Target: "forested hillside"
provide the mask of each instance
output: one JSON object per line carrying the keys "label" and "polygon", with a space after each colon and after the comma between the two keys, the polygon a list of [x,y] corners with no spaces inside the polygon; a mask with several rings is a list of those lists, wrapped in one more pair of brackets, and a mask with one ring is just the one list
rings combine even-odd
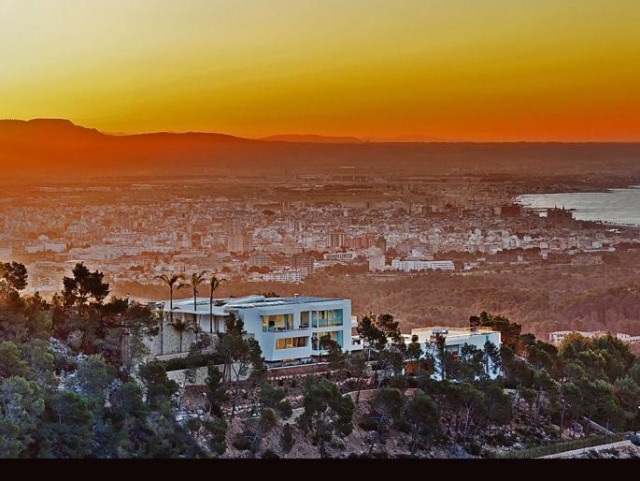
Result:
{"label": "forested hillside", "polygon": [[[307,365],[307,371],[286,376],[265,367],[258,342],[246,336],[241,320],[229,317],[225,334],[212,339],[202,333],[183,360],[166,361],[146,360],[143,338],[157,335],[163,318],[147,306],[113,296],[101,272],[88,270],[81,262],[74,267],[72,276],[64,278],[64,289],[49,302],[36,295],[21,295],[28,283],[28,273],[22,264],[14,262],[0,265],[0,456],[6,458],[395,458],[489,458],[527,453],[526,449],[550,447],[570,441],[600,441],[599,434],[608,433],[606,439],[621,439],[625,432],[640,430],[640,362],[625,343],[610,335],[589,339],[573,333],[557,348],[524,331],[519,322],[483,311],[467,320],[478,326],[501,331],[501,348],[487,342],[482,349],[466,345],[457,359],[445,349],[443,339],[437,337],[435,354],[424,352],[415,338],[406,343],[393,313],[368,314],[359,318],[358,331],[367,346],[362,352],[346,354],[328,337],[322,340],[328,353],[322,364]],[[206,380],[198,385],[191,382],[198,367],[207,368]],[[169,379],[167,373],[182,368],[184,384]],[[184,329],[174,323],[162,326],[166,329]]]}

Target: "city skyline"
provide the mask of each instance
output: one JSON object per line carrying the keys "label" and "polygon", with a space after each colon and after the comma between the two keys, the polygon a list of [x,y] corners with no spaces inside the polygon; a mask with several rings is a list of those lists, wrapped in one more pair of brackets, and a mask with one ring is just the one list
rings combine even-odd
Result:
{"label": "city skyline", "polygon": [[640,4],[630,1],[534,2],[388,2],[314,2],[277,0],[257,2],[195,1],[176,3],[145,0],[136,3],[62,0],[57,2],[0,0],[0,55],[4,65],[0,83],[5,94],[0,104],[0,117],[13,119],[62,118],[109,133],[174,132],[217,132],[251,139],[281,134],[343,136],[373,139],[421,138],[448,141],[640,141],[635,113],[640,105],[640,68],[635,61],[640,35],[633,21],[640,15]]}

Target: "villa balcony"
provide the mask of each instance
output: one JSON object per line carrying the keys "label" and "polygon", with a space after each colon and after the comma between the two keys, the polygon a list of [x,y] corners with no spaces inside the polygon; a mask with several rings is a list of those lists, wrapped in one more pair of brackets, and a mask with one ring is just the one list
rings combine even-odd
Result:
{"label": "villa balcony", "polygon": [[285,332],[291,332],[308,331],[310,326],[296,328],[282,327],[278,327],[274,326],[266,327],[262,326],[262,332],[276,333]]}

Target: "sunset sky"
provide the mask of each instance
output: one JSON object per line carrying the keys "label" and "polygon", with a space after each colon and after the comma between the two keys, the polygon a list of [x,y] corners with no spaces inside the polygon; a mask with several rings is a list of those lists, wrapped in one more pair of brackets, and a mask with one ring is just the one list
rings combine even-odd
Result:
{"label": "sunset sky", "polygon": [[250,137],[287,133],[355,136],[371,138],[423,135],[448,140],[501,141],[505,140],[640,141],[640,0],[87,0],[0,0],[0,118],[27,119],[43,117],[68,118],[75,123],[113,133],[207,131]]}

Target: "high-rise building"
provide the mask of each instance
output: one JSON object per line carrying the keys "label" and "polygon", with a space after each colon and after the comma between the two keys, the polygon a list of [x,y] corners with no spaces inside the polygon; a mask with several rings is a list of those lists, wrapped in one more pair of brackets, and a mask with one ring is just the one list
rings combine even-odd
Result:
{"label": "high-rise building", "polygon": [[339,231],[333,231],[328,234],[328,239],[327,241],[328,247],[333,249],[345,247],[348,241],[348,237],[346,233]]}
{"label": "high-rise building", "polygon": [[314,266],[315,258],[309,254],[303,252],[303,253],[292,254],[290,263],[292,268],[302,271],[306,275],[311,275],[314,271]]}
{"label": "high-rise building", "polygon": [[349,239],[347,243],[347,247],[354,249],[367,249],[374,246],[376,241],[376,237],[372,234],[362,234]]}
{"label": "high-rise building", "polygon": [[199,232],[195,232],[190,235],[190,247],[193,249],[200,249],[202,246],[202,236]]}
{"label": "high-rise building", "polygon": [[230,252],[234,252],[243,254],[251,252],[253,249],[253,236],[251,232],[243,232],[245,233],[228,235],[227,238],[227,250]]}
{"label": "high-rise building", "polygon": [[222,227],[224,231],[227,235],[233,235],[242,233],[242,226],[240,220],[235,218],[226,218],[222,220]]}
{"label": "high-rise building", "polygon": [[369,271],[375,272],[376,271],[381,271],[385,270],[385,256],[381,254],[376,254],[369,256],[368,261]]}

